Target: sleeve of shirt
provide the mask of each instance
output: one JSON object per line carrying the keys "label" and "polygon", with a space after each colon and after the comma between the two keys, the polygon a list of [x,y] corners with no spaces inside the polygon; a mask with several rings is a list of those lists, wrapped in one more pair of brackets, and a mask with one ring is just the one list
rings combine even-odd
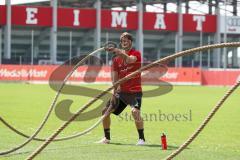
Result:
{"label": "sleeve of shirt", "polygon": [[136,62],[140,62],[141,64],[141,53],[139,51],[135,51],[134,56],[136,56],[137,60]]}
{"label": "sleeve of shirt", "polygon": [[114,58],[112,64],[112,70],[114,71],[118,71],[118,67],[117,69],[118,66],[117,65],[116,58]]}

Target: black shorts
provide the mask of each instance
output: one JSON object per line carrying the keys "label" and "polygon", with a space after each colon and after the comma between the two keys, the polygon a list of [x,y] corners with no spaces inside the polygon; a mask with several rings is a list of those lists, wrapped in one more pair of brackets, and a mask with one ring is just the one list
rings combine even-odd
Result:
{"label": "black shorts", "polygon": [[114,111],[112,113],[116,115],[118,115],[128,106],[126,105],[130,105],[130,106],[140,110],[141,109],[142,93],[143,92],[131,93],[127,93],[119,92],[121,93],[116,93],[115,95],[116,99],[116,103],[115,104],[111,104],[112,103],[111,100],[109,100],[106,106],[107,108],[111,105],[110,104],[113,106]]}

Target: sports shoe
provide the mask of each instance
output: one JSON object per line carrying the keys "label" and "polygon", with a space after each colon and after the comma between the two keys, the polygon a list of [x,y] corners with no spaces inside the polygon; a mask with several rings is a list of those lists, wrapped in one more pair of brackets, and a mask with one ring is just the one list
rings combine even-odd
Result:
{"label": "sports shoe", "polygon": [[105,138],[103,138],[99,141],[95,143],[102,144],[109,144],[110,142],[110,140],[104,137]]}
{"label": "sports shoe", "polygon": [[145,145],[145,141],[143,139],[139,139],[136,145]]}

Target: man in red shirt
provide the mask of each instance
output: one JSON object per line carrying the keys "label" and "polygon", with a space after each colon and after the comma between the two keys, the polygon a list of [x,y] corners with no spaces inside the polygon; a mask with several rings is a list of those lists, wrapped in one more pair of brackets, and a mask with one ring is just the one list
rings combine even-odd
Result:
{"label": "man in red shirt", "polygon": [[[127,105],[130,105],[133,118],[134,118],[136,127],[138,131],[139,137],[139,141],[138,139],[137,145],[144,145],[145,143],[143,121],[140,114],[141,102],[142,98],[141,77],[141,73],[139,73],[129,80],[128,80],[117,86],[113,90],[113,95],[107,104],[103,111],[103,115],[111,105],[113,108],[111,111],[112,114],[118,115],[125,109]],[[122,49],[114,48],[115,47],[106,48],[106,50],[116,55],[113,60],[112,69],[112,78],[113,84],[120,79],[126,76],[135,71],[141,67],[141,54],[139,51],[132,49],[133,38],[131,34],[124,32],[120,37],[120,42]],[[103,120],[104,138],[98,142],[106,144],[110,143],[110,114]]]}

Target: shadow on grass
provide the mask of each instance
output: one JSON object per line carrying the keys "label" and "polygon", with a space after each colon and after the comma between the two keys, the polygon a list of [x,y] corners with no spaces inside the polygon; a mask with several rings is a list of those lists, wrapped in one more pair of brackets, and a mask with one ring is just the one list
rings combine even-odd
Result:
{"label": "shadow on grass", "polygon": [[[1,157],[9,157],[21,155],[29,154],[33,152],[35,150],[29,150],[29,151],[15,152],[8,154],[4,155],[0,155],[0,160],[1,160]],[[48,148],[43,151],[55,151],[61,149],[73,149],[78,148],[78,146],[74,146],[72,147],[66,147],[52,148]]]}
{"label": "shadow on grass", "polygon": [[[161,145],[157,144],[146,144],[141,147],[152,147],[161,148]],[[135,144],[121,143],[110,143],[110,145],[118,145],[133,146],[137,146]],[[179,146],[168,145],[168,149],[166,150],[175,150],[179,148]],[[186,149],[191,149],[187,147]]]}
{"label": "shadow on grass", "polygon": [[[17,152],[5,155],[1,155],[0,157],[9,157],[18,155],[22,155],[29,154],[33,152],[33,150],[31,151],[27,151]],[[136,144],[124,143],[111,142],[110,144],[107,145],[111,145],[127,146],[136,146]],[[139,147],[149,147],[160,148],[161,150],[161,145],[157,144],[146,144],[142,146]],[[52,151],[60,149],[72,149],[77,147],[63,147],[61,148],[53,148],[45,149],[45,151]],[[166,150],[175,150],[179,148],[179,146],[168,145],[168,149]],[[99,144],[101,145],[105,145],[107,144]],[[187,148],[184,149],[191,149],[187,147]]]}
{"label": "shadow on grass", "polygon": [[19,155],[29,154],[33,152],[31,151],[25,151],[21,152],[11,153],[10,154],[2,155],[0,157],[9,157]]}

